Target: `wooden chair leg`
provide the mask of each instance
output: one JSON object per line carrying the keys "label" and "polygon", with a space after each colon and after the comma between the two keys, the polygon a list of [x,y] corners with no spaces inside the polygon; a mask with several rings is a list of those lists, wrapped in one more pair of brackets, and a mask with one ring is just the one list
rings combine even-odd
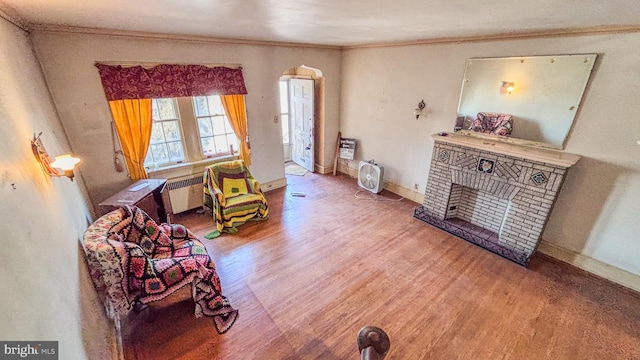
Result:
{"label": "wooden chair leg", "polygon": [[133,310],[138,314],[139,314],[149,308],[149,305],[138,302],[137,301],[134,305]]}
{"label": "wooden chair leg", "polygon": [[134,311],[139,317],[144,311],[146,314],[146,319],[147,323],[151,323],[155,321],[156,319],[156,311],[150,306],[148,304],[136,303],[134,306]]}

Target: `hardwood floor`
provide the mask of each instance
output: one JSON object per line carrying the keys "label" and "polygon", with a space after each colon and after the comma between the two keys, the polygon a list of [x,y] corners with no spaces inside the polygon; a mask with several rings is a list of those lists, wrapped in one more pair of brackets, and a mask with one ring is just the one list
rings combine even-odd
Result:
{"label": "hardwood floor", "polygon": [[[202,239],[215,262],[222,282],[223,292],[240,312],[239,320],[227,334],[217,335],[210,318],[195,319],[191,300],[174,302],[157,309],[155,321],[148,323],[144,314],[126,320],[123,324],[125,357],[132,359],[360,359],[356,343],[357,332],[362,326],[373,325],[383,328],[392,340],[387,359],[640,359],[640,295],[594,277],[574,268],[535,254],[528,269],[412,218],[412,211],[417,204],[404,200],[400,202],[363,200],[353,196],[359,190],[355,180],[345,176],[308,174],[303,177],[289,176],[289,187],[267,193],[271,214],[269,221],[249,223],[241,227],[239,233],[208,240],[202,237],[214,229],[208,216],[189,213],[177,219]],[[292,197],[290,192],[306,192],[306,197]],[[385,198],[396,198],[395,194],[383,193]],[[361,197],[375,197],[366,191]]]}

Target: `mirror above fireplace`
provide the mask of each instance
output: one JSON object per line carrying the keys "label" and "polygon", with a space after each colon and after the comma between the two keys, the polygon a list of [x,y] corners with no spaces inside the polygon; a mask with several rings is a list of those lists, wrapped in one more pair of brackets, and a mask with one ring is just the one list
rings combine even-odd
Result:
{"label": "mirror above fireplace", "polygon": [[457,128],[468,129],[479,112],[490,113],[508,114],[512,116],[512,129],[511,138],[540,143],[552,148],[560,149],[564,148],[564,143],[578,112],[598,54],[579,54],[572,55],[532,56],[497,58],[473,58],[467,60],[459,103]]}

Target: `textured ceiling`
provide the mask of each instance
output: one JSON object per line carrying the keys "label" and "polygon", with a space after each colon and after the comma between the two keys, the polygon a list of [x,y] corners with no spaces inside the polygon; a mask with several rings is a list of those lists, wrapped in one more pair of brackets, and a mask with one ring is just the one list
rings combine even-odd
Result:
{"label": "textured ceiling", "polygon": [[606,26],[640,26],[640,0],[553,0],[521,1],[475,0],[401,0],[397,1],[379,0],[193,0],[186,1],[166,0],[0,0],[0,7],[29,26],[52,25],[171,34],[344,46],[377,43],[402,42],[415,40],[499,35],[553,30],[580,29]]}

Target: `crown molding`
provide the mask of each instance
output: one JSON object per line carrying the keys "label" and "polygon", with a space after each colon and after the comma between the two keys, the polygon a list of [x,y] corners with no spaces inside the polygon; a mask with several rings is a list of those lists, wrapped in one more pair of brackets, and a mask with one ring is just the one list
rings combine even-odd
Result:
{"label": "crown molding", "polygon": [[295,47],[321,49],[341,50],[342,46],[329,45],[288,42],[257,40],[237,38],[220,38],[194,35],[174,34],[168,34],[149,32],[118,30],[55,25],[35,24],[30,27],[32,32],[66,33],[95,35],[132,38],[159,40],[171,40],[186,41],[204,43],[244,45],[272,46],[285,47]]}
{"label": "crown molding", "polygon": [[28,22],[22,18],[18,12],[3,1],[0,0],[0,18],[2,18],[24,31],[28,32],[30,31]]}
{"label": "crown molding", "polygon": [[[612,25],[567,29],[552,29],[540,31],[507,33],[500,34],[422,39],[392,42],[377,42],[353,45],[334,45],[288,42],[260,40],[237,38],[222,38],[196,35],[176,34],[94,28],[58,25],[36,24],[28,24],[17,16],[11,16],[7,14],[8,20],[25,30],[31,32],[67,33],[158,40],[172,40],[204,43],[223,44],[270,46],[340,50],[348,50],[378,48],[401,47],[406,46],[479,42],[521,40],[527,39],[615,34],[632,33],[640,32],[640,24],[624,25]],[[2,11],[2,1],[0,0],[0,17],[5,17],[6,11]]]}
{"label": "crown molding", "polygon": [[342,46],[343,51],[344,50],[395,47],[421,45],[444,44],[472,42],[504,41],[507,40],[518,40],[534,38],[543,38],[596,35],[612,34],[631,33],[640,32],[640,24],[632,25],[613,25],[568,29],[553,29],[541,31],[508,33],[501,34],[455,37],[450,37],[405,41],[378,43],[372,43],[356,45]]}

